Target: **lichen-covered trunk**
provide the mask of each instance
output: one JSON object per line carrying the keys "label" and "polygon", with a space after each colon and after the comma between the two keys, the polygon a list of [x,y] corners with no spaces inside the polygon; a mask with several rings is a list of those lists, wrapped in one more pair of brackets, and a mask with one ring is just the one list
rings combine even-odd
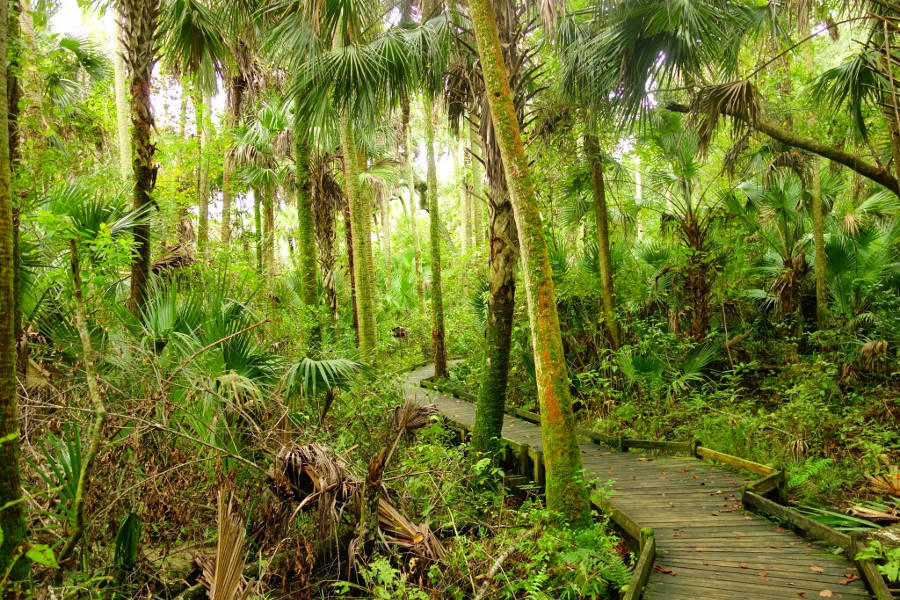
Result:
{"label": "lichen-covered trunk", "polygon": [[416,287],[418,306],[421,311],[425,304],[424,281],[420,240],[416,215],[418,214],[416,199],[415,180],[415,175],[411,151],[410,139],[411,135],[409,119],[409,100],[405,97],[402,107],[403,140],[407,183],[409,198],[409,215],[414,254],[414,262],[416,278]]}
{"label": "lichen-covered trunk", "polygon": [[302,289],[302,300],[307,307],[316,307],[318,300],[317,259],[315,237],[315,226],[311,194],[309,150],[308,140],[299,129],[300,123],[295,123],[295,161],[298,226],[297,238],[300,255],[300,265]]}
{"label": "lichen-covered trunk", "polygon": [[548,508],[559,513],[563,519],[580,526],[590,521],[590,505],[587,486],[583,477],[581,455],[576,434],[551,267],[533,183],[518,123],[491,0],[469,0],[470,16],[477,43],[492,120],[501,152],[520,242],[533,345],[538,395],[540,405],[543,454],[546,473],[546,495]]}
{"label": "lichen-covered trunk", "polygon": [[615,316],[615,299],[610,249],[608,217],[605,182],[601,154],[597,137],[592,133],[588,133],[585,137],[585,149],[588,159],[594,200],[593,204],[597,233],[598,256],[601,281],[601,293],[604,312],[604,321],[612,347],[617,347],[619,343],[619,332]]}
{"label": "lichen-covered trunk", "polygon": [[[130,105],[132,133],[134,187],[133,194],[134,209],[149,212],[153,205],[152,194],[155,186],[157,169],[154,163],[155,145],[150,141],[154,124],[151,99],[151,74],[155,58],[157,24],[160,4],[159,0],[120,0],[119,6],[123,19],[123,28],[127,51],[125,59],[131,73],[130,92]],[[132,230],[136,244],[132,261],[129,308],[136,315],[144,305],[150,272],[150,262],[151,245],[149,220],[146,219]]]}
{"label": "lichen-covered trunk", "polygon": [[113,47],[114,87],[120,172],[123,180],[128,180],[131,174],[132,152],[131,140],[129,134],[128,100],[126,93],[126,77],[123,53],[124,49],[121,38],[122,33],[118,15],[114,15],[113,22]]}
{"label": "lichen-covered trunk", "polygon": [[694,214],[689,213],[682,226],[684,238],[688,246],[689,254],[684,271],[686,309],[690,319],[688,333],[696,341],[702,341],[708,333],[711,313],[710,302],[712,291],[712,276],[711,265],[712,259],[701,227]]}
{"label": "lichen-covered trunk", "polygon": [[346,114],[342,114],[340,126],[341,144],[343,149],[346,193],[348,199],[352,237],[353,267],[359,335],[358,347],[361,360],[371,362],[375,357],[376,331],[374,297],[374,291],[371,285],[369,260],[371,256],[371,207],[363,200],[359,177],[359,153],[349,119]]}
{"label": "lichen-covered trunk", "polygon": [[445,342],[445,332],[441,274],[441,263],[440,234],[441,224],[438,200],[436,163],[434,149],[434,142],[435,118],[432,99],[427,92],[424,96],[427,172],[427,194],[430,219],[432,330],[435,370],[435,378],[447,377],[447,362]]}
{"label": "lichen-covered trunk", "polygon": [[812,168],[812,195],[813,233],[815,252],[816,309],[817,321],[819,329],[827,327],[827,305],[828,301],[825,242],[824,237],[824,209],[821,190],[821,177],[819,160],[815,159]]}
{"label": "lichen-covered trunk", "polygon": [[[229,244],[231,239],[231,217],[234,194],[233,182],[235,170],[233,146],[230,142],[223,158],[222,190],[223,206],[222,204],[221,239],[223,245]],[[227,90],[225,123],[229,136],[232,129],[239,123],[243,102],[243,97],[246,86],[246,79],[241,75],[234,75],[229,80],[229,85]]]}
{"label": "lichen-covered trunk", "polygon": [[[6,573],[14,556],[27,534],[21,503],[19,436],[16,377],[15,311],[13,229],[13,207],[10,171],[7,82],[6,62],[0,80],[0,508],[0,526],[3,532],[3,540],[0,544],[0,573]],[[0,56],[7,57],[8,3],[3,1],[0,5]],[[28,560],[19,560],[14,566],[9,580],[17,581],[27,576],[29,568]]]}

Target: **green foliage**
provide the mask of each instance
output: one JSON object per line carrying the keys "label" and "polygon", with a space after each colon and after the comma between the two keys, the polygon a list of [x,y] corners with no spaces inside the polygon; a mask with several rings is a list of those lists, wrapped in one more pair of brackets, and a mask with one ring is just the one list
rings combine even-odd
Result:
{"label": "green foliage", "polygon": [[900,579],[900,547],[889,548],[877,540],[870,540],[866,548],[856,555],[856,559],[867,559],[881,561],[878,565],[878,569],[885,577],[890,582],[897,583]]}

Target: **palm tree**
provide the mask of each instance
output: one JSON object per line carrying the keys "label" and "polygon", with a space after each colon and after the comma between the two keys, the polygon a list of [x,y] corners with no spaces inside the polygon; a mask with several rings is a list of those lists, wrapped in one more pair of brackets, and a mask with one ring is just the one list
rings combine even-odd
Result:
{"label": "palm tree", "polygon": [[[408,194],[408,216],[410,223],[413,244],[417,299],[419,310],[423,308],[425,301],[424,280],[422,264],[421,248],[417,221],[418,205],[416,200],[415,179],[415,171],[412,157],[410,140],[411,136],[410,113],[409,99],[405,97],[402,101],[402,144]],[[401,24],[407,22],[402,20]]]}
{"label": "palm tree", "polygon": [[[0,529],[3,533],[3,539],[0,543],[0,572],[6,573],[12,566],[11,579],[17,581],[26,577],[29,570],[29,562],[23,559],[11,564],[21,553],[20,544],[26,539],[27,531],[22,509],[19,464],[19,434],[16,379],[15,302],[15,286],[13,240],[13,208],[10,177],[10,154],[8,124],[7,67],[4,66],[0,75],[0,507]],[[7,56],[8,17],[8,3],[3,1],[0,5],[0,56]]]}
{"label": "palm tree", "polygon": [[[152,194],[155,186],[157,168],[154,161],[155,146],[151,141],[153,122],[151,95],[151,76],[153,65],[156,61],[157,29],[160,12],[160,0],[117,0],[117,8],[123,20],[123,44],[125,48],[125,61],[130,73],[130,106],[132,130],[132,144],[135,156],[133,164],[134,182],[134,210],[144,211],[153,204]],[[148,221],[133,229],[136,245],[131,274],[129,307],[134,314],[138,313],[146,298],[147,283],[150,276],[150,226]]]}
{"label": "palm tree", "polygon": [[435,378],[447,377],[447,365],[442,283],[440,238],[441,222],[438,203],[437,174],[434,147],[435,115],[433,105],[432,91],[426,90],[423,95],[427,172],[427,194],[430,223],[431,272],[432,322],[432,336],[434,347]]}
{"label": "palm tree", "polygon": [[175,73],[191,78],[193,86],[191,97],[194,105],[196,126],[199,134],[197,191],[198,219],[197,246],[200,251],[205,250],[208,242],[209,162],[209,145],[211,141],[211,121],[209,100],[217,89],[217,76],[222,64],[229,55],[224,40],[224,29],[219,16],[198,0],[168,0],[164,7],[161,31],[162,36],[162,57]]}
{"label": "palm tree", "polygon": [[535,362],[545,468],[547,506],[574,524],[584,524],[590,521],[590,505],[586,483],[582,480],[581,455],[575,431],[568,376],[559,324],[555,292],[548,251],[533,183],[523,144],[493,7],[489,0],[469,0],[470,17],[482,65],[482,73],[489,103],[491,118],[503,158],[504,169],[516,220],[522,256]]}

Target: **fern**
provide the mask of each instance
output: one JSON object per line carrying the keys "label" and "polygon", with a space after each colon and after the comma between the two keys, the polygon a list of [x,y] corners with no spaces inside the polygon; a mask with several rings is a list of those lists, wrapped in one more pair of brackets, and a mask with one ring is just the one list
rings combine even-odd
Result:
{"label": "fern", "polygon": [[788,486],[792,488],[801,487],[810,480],[822,475],[833,463],[833,459],[827,458],[808,458],[804,463],[799,465],[792,470],[788,479]]}

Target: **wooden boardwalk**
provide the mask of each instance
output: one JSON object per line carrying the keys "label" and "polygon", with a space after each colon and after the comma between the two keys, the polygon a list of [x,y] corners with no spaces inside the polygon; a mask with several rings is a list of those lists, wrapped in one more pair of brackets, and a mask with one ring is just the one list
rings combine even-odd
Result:
{"label": "wooden boardwalk", "polygon": [[[728,469],[688,457],[656,456],[633,452],[619,452],[591,442],[581,444],[583,461],[588,477],[610,482],[609,503],[641,527],[653,527],[658,556],[642,597],[648,600],[708,599],[713,600],[737,599],[746,600],[836,598],[870,598],[852,562],[758,515],[743,509],[741,502],[742,487],[749,479]],[[404,385],[404,397],[434,404],[445,417],[468,429],[474,422],[475,408],[471,403],[425,389],[419,384],[433,374],[433,366],[428,365],[410,373]],[[526,445],[538,452],[541,448],[540,426],[506,415],[503,430],[504,439],[520,446]]]}

